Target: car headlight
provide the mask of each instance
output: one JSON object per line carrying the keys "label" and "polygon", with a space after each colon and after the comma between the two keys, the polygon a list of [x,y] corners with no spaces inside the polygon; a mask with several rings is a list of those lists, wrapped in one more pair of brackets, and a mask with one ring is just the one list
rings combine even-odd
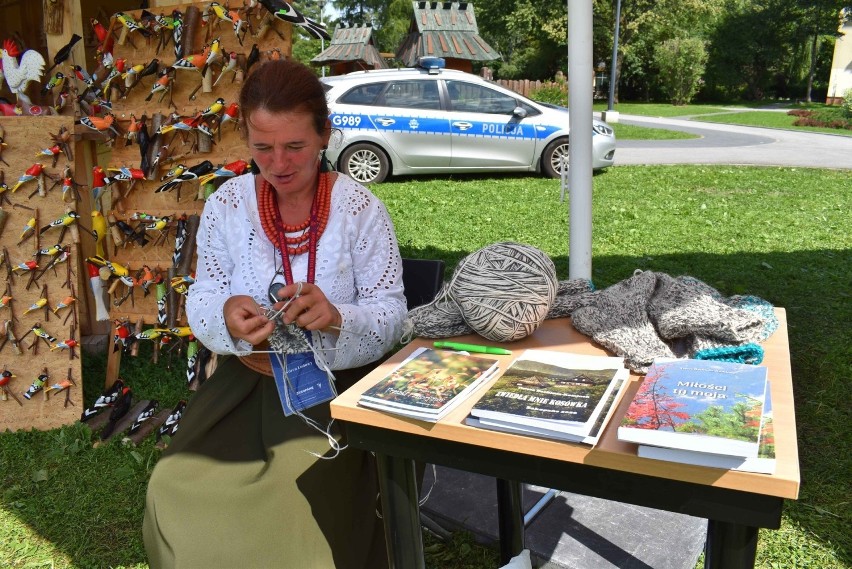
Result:
{"label": "car headlight", "polygon": [[593,130],[595,133],[607,136],[612,136],[614,132],[612,128],[608,126],[604,123],[593,123]]}

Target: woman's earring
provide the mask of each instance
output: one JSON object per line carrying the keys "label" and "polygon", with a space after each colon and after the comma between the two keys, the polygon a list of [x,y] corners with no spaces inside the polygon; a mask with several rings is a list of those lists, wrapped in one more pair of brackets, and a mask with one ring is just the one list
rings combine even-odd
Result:
{"label": "woman's earring", "polygon": [[331,169],[331,165],[326,156],[327,146],[323,146],[319,156],[320,162],[320,172],[329,172]]}

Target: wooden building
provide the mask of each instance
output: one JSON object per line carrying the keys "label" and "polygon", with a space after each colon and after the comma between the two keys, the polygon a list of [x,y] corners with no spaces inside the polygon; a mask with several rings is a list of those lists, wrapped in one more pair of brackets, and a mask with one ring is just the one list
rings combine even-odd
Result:
{"label": "wooden building", "polygon": [[472,72],[474,61],[484,62],[498,59],[500,55],[479,36],[473,5],[468,2],[430,2],[414,0],[414,14],[408,35],[396,53],[396,58],[404,65],[410,67],[415,65],[418,59],[423,56],[441,57],[445,59],[447,68],[468,72]]}
{"label": "wooden building", "polygon": [[387,63],[378,51],[373,38],[373,28],[369,26],[356,26],[352,27],[336,27],[329,46],[310,61],[317,66],[330,66],[330,75],[339,75],[355,71],[360,71],[372,69],[383,69],[388,67]]}

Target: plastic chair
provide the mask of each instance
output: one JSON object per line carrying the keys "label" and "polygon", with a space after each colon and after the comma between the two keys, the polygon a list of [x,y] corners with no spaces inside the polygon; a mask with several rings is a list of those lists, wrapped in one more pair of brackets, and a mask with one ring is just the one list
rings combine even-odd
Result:
{"label": "plastic chair", "polygon": [[407,301],[407,308],[410,310],[415,307],[430,303],[435,298],[443,283],[445,270],[445,264],[443,260],[402,258],[404,294]]}

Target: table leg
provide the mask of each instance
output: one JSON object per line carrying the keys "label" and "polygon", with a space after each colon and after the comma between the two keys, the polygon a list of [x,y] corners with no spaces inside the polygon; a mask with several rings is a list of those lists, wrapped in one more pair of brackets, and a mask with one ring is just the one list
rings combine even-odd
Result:
{"label": "table leg", "polygon": [[415,469],[413,460],[376,453],[382,510],[390,569],[425,569],[424,551],[419,516],[419,508]]}
{"label": "table leg", "polygon": [[500,559],[502,565],[506,564],[524,549],[524,517],[522,499],[522,487],[520,482],[497,478],[498,520],[499,525]]}
{"label": "table leg", "polygon": [[758,534],[758,528],[739,524],[708,520],[707,540],[705,548],[705,569],[753,569],[755,562]]}

